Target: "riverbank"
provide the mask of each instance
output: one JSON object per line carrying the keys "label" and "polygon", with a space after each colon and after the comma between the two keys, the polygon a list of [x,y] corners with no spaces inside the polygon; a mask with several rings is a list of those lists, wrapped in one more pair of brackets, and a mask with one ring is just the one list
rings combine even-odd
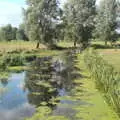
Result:
{"label": "riverbank", "polygon": [[[78,59],[79,61],[77,65],[81,69],[80,73],[82,74],[83,78],[80,80],[82,85],[81,85],[83,89],[83,91],[85,91],[82,96],[79,96],[82,100],[88,103],[86,106],[82,105],[84,106],[79,106],[78,109],[79,110],[81,111],[76,115],[80,118],[82,118],[86,120],[91,120],[95,119],[100,120],[119,120],[118,116],[117,115],[112,108],[112,107],[109,106],[106,102],[104,96],[104,94],[99,91],[96,86],[94,78],[92,78],[89,71],[85,66],[86,66],[83,59],[82,55],[78,55]],[[78,85],[78,92],[80,88],[81,91],[81,89]],[[78,82],[77,80],[76,82]]]}

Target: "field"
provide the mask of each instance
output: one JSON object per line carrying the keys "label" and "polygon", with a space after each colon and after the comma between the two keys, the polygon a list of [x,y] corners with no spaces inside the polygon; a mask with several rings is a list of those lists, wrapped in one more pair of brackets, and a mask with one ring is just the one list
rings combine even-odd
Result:
{"label": "field", "polygon": [[[0,42],[0,51],[3,52],[9,52],[17,50],[29,50],[27,51],[32,50],[36,48],[36,42],[34,42],[28,41],[30,42],[26,41],[13,41],[9,42]],[[46,48],[44,45],[40,44],[40,48]]]}
{"label": "field", "polygon": [[109,43],[107,47],[106,48],[103,42],[93,42],[93,45],[103,46],[101,47],[103,48],[99,48],[98,46],[97,50],[109,64],[112,64],[115,69],[119,71],[120,71],[120,49],[118,48],[109,48],[111,47]]}
{"label": "field", "polygon": [[[106,61],[114,66],[116,70],[120,71],[120,49],[118,48],[111,48],[111,44],[109,42],[106,48],[105,44],[104,46],[104,42],[100,41],[96,41],[98,42],[92,42],[92,47],[96,48],[96,49],[103,57]],[[64,42],[66,41],[58,43],[59,46],[66,47],[67,46],[68,47],[72,47],[74,45],[73,42]],[[119,42],[115,43],[118,44],[119,44]]]}

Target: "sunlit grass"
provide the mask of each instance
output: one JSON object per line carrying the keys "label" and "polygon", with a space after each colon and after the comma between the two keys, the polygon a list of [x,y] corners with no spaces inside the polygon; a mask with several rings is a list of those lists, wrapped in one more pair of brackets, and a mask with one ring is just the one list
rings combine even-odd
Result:
{"label": "sunlit grass", "polygon": [[[23,40],[19,41],[21,40],[17,41],[5,42],[0,42],[0,51],[3,52],[9,52],[17,50],[31,50],[36,49],[36,42],[32,41],[21,41]],[[46,48],[44,45],[40,44],[40,48]]]}
{"label": "sunlit grass", "polygon": [[74,42],[68,41],[61,41],[56,44],[61,47],[66,47],[64,48],[68,47],[66,48],[70,47],[73,47],[74,46]]}
{"label": "sunlit grass", "polygon": [[113,65],[113,66],[116,70],[120,71],[120,49],[117,50],[113,49],[105,49],[103,50],[98,50],[101,55],[102,53],[103,58],[107,61],[108,61],[108,63]]}

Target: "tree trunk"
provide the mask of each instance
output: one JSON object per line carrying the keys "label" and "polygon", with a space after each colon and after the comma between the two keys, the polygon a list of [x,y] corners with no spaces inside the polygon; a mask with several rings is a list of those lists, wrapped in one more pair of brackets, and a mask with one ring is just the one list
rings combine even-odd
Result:
{"label": "tree trunk", "polygon": [[105,41],[105,46],[107,46],[107,41]]}
{"label": "tree trunk", "polygon": [[74,47],[78,46],[77,45],[77,41],[75,39],[74,43]]}
{"label": "tree trunk", "polygon": [[38,41],[36,48],[37,50],[39,47],[40,43]]}

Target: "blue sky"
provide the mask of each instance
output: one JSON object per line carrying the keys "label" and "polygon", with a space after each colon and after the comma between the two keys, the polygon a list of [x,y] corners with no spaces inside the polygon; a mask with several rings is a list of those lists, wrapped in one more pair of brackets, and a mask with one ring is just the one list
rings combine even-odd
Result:
{"label": "blue sky", "polygon": [[25,0],[0,0],[0,26],[5,25],[10,23],[11,24],[14,26],[18,26],[22,21],[22,8],[25,7]]}
{"label": "blue sky", "polygon": [[[25,0],[0,0],[0,26],[2,26],[8,24],[12,24],[14,26],[19,26],[20,23],[22,23],[22,17],[23,19],[22,12],[22,8],[26,7],[25,6]],[[64,2],[65,1],[67,0],[61,0],[62,2],[63,4]]]}
{"label": "blue sky", "polygon": [[1,1],[8,2],[17,3],[24,4],[25,2],[25,0],[0,0]]}

